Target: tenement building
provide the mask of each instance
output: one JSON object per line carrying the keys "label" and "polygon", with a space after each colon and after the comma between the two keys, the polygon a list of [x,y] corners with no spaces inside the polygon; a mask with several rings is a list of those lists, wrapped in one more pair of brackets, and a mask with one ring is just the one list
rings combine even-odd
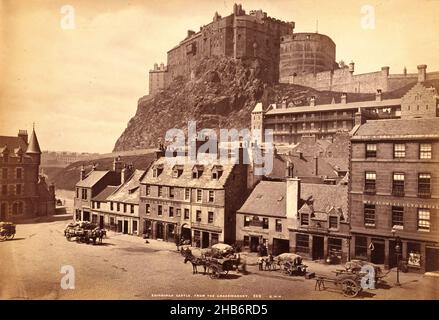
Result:
{"label": "tenement building", "polygon": [[238,163],[224,163],[217,160],[206,162],[202,160],[191,161],[186,157],[177,157],[173,158],[161,156],[153,163],[141,181],[140,200],[140,212],[144,232],[149,238],[171,241],[178,239],[188,240],[195,246],[205,248],[219,242],[233,244],[235,240],[236,211],[243,203],[247,194],[247,179],[248,165],[243,163],[243,149],[240,149]]}
{"label": "tenement building", "polygon": [[124,167],[121,172],[121,183],[118,187],[110,185],[103,189],[99,194],[92,198],[91,213],[91,221],[94,223],[113,231],[133,235],[142,235],[139,214],[139,197],[140,181],[145,174],[145,170],[136,170],[130,165]]}
{"label": "tenement building", "polygon": [[438,86],[434,87],[428,81],[416,85],[401,98],[401,119],[395,119],[368,121],[354,128],[351,139],[350,190],[351,231],[352,235],[351,258],[366,259],[371,262],[391,267],[396,265],[397,257],[395,247],[397,237],[402,240],[402,258],[407,260],[409,267],[414,270],[424,271],[437,270],[439,266],[439,150]]}
{"label": "tenement building", "polygon": [[35,131],[34,129],[28,142],[28,134],[26,130],[20,130],[16,137],[10,136],[0,136],[0,184],[1,188],[0,197],[0,221],[13,221],[25,218],[29,218],[41,216],[53,215],[55,211],[55,187],[52,185],[48,186],[44,177],[39,174],[39,168],[41,161],[41,151]]}

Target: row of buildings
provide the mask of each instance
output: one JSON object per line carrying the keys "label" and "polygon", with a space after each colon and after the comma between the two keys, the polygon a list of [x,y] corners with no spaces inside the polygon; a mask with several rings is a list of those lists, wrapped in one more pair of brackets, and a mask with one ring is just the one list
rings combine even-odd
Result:
{"label": "row of buildings", "polygon": [[[439,264],[439,126],[437,89],[424,81],[416,84],[397,99],[352,102],[348,107],[353,113],[348,137],[349,141],[347,167],[333,166],[333,176],[325,169],[319,158],[306,155],[275,154],[274,174],[249,180],[253,167],[242,162],[245,149],[239,148],[237,163],[207,162],[200,158],[194,162],[180,161],[179,157],[165,158],[163,150],[158,150],[156,159],[146,171],[139,171],[123,164],[119,158],[115,159],[113,170],[82,172],[81,179],[76,186],[75,206],[77,219],[93,221],[121,232],[170,241],[178,239],[189,240],[193,245],[204,248],[220,242],[240,245],[244,250],[255,251],[260,244],[265,244],[271,253],[296,252],[311,259],[324,259],[331,257],[343,262],[352,259],[365,259],[391,268],[396,264],[395,243],[398,236],[402,244],[402,255],[412,270],[423,271],[438,270]],[[371,119],[370,114],[362,109],[389,109],[393,117]],[[310,173],[303,176],[297,170],[301,162],[309,163]],[[257,106],[255,115],[266,116],[268,112],[258,111],[261,106]],[[337,113],[346,108],[344,103],[338,105]],[[252,129],[259,128],[254,125],[255,111],[252,116]],[[309,139],[310,131],[300,139]],[[285,146],[280,142],[278,149]]]}

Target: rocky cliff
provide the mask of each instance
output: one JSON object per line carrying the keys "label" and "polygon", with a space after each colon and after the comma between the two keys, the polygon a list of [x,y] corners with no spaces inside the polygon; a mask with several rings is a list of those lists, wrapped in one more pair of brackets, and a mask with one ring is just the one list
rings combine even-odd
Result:
{"label": "rocky cliff", "polygon": [[250,115],[256,103],[260,101],[273,103],[285,101],[297,105],[307,104],[310,96],[315,95],[320,100],[329,100],[341,94],[333,92],[319,92],[310,88],[293,85],[272,85],[268,83],[267,67],[259,60],[240,60],[236,61],[227,57],[203,59],[196,67],[191,79],[177,78],[170,84],[169,88],[153,97],[144,97],[139,100],[137,111],[135,115],[129,122],[127,127],[115,144],[114,151],[120,151],[153,147],[164,141],[166,131],[171,128],[176,128],[186,130],[188,121],[197,120],[197,130],[205,128],[235,128],[239,130],[250,127]]}

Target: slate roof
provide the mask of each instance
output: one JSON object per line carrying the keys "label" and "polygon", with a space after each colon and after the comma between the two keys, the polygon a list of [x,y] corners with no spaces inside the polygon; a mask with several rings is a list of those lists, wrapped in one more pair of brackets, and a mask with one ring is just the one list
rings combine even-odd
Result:
{"label": "slate roof", "polygon": [[29,143],[26,150],[26,153],[39,154],[41,154],[41,150],[39,144],[35,131],[34,129],[29,140]]}
{"label": "slate roof", "polygon": [[[173,158],[161,157],[154,162],[141,181],[142,184],[150,184],[157,185],[174,186],[210,189],[223,189],[228,179],[234,168],[234,164],[230,163],[223,163],[218,160],[211,163],[200,161],[195,162],[197,163],[190,163],[186,162],[187,158],[183,157],[175,157]],[[223,172],[219,179],[212,179],[212,169],[218,165],[222,166]],[[202,165],[204,169],[202,175],[198,178],[192,178],[193,169],[195,165],[198,166]],[[173,168],[176,163],[183,165],[183,173],[178,177],[173,177]],[[163,172],[157,177],[153,176],[154,167],[159,167],[163,169]]]}
{"label": "slate roof", "polygon": [[[278,159],[280,159],[285,165],[288,161],[294,165],[294,176],[305,177],[310,177],[315,176],[319,177],[322,176],[330,178],[337,178],[338,174],[332,166],[327,160],[327,158],[319,157],[317,161],[318,161],[318,175],[315,174],[315,170],[314,157],[310,156],[304,156],[300,157],[297,155],[277,155]],[[274,178],[281,178],[285,176],[283,171],[281,177],[277,177],[273,174],[270,174],[269,177]],[[275,161],[273,165],[278,165]]]}
{"label": "slate roof", "polygon": [[79,181],[76,185],[77,187],[81,187],[90,188],[92,187],[98,182],[106,175],[110,172],[109,170],[103,171],[94,170],[90,172],[84,180]]}
{"label": "slate roof", "polygon": [[[341,211],[345,217],[347,216],[348,204],[348,188],[344,185],[333,185],[317,184],[301,183],[301,191],[299,207],[299,212],[310,209],[308,204],[312,203],[312,211],[321,219],[325,219],[329,211],[333,209]],[[263,215],[277,217],[286,217],[286,183],[274,181],[261,181],[254,189],[242,207],[237,211],[242,214],[248,214]]]}
{"label": "slate roof", "polygon": [[352,140],[362,140],[366,138],[371,139],[377,139],[390,138],[394,139],[399,138],[407,139],[412,138],[439,138],[439,117],[435,118],[427,118],[405,119],[372,120],[367,122],[359,127],[352,138]]}
{"label": "slate roof", "polygon": [[115,189],[115,191],[107,197],[107,201],[122,202],[122,203],[139,204],[139,193],[140,181],[144,176],[146,171],[142,170],[135,170],[131,177],[123,184]]}
{"label": "slate roof", "polygon": [[92,201],[106,202],[108,197],[119,187],[116,186],[108,186],[102,190],[99,194],[92,198]]}
{"label": "slate roof", "polygon": [[27,145],[23,139],[19,137],[7,136],[0,136],[0,152],[1,152],[7,147],[9,151],[9,152],[13,153],[15,149],[21,148],[23,150],[21,151],[26,151],[27,147]]}

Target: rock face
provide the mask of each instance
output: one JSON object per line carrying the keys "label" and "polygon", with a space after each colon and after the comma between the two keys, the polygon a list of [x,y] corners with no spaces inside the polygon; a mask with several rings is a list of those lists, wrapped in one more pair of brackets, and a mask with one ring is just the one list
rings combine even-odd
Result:
{"label": "rock face", "polygon": [[160,142],[164,143],[166,131],[172,128],[183,129],[186,133],[188,121],[197,121],[197,130],[205,129],[234,128],[238,130],[250,127],[250,115],[257,102],[261,101],[265,104],[277,102],[292,102],[296,105],[308,104],[309,96],[314,95],[318,97],[340,95],[333,92],[319,92],[310,88],[288,84],[276,85],[269,84],[264,63],[256,59],[237,60],[227,57],[218,57],[201,60],[190,79],[177,78],[171,83],[168,89],[151,97],[144,97],[139,100],[137,111],[135,115],[129,122],[127,127],[117,141],[113,151],[121,151],[154,147]]}

